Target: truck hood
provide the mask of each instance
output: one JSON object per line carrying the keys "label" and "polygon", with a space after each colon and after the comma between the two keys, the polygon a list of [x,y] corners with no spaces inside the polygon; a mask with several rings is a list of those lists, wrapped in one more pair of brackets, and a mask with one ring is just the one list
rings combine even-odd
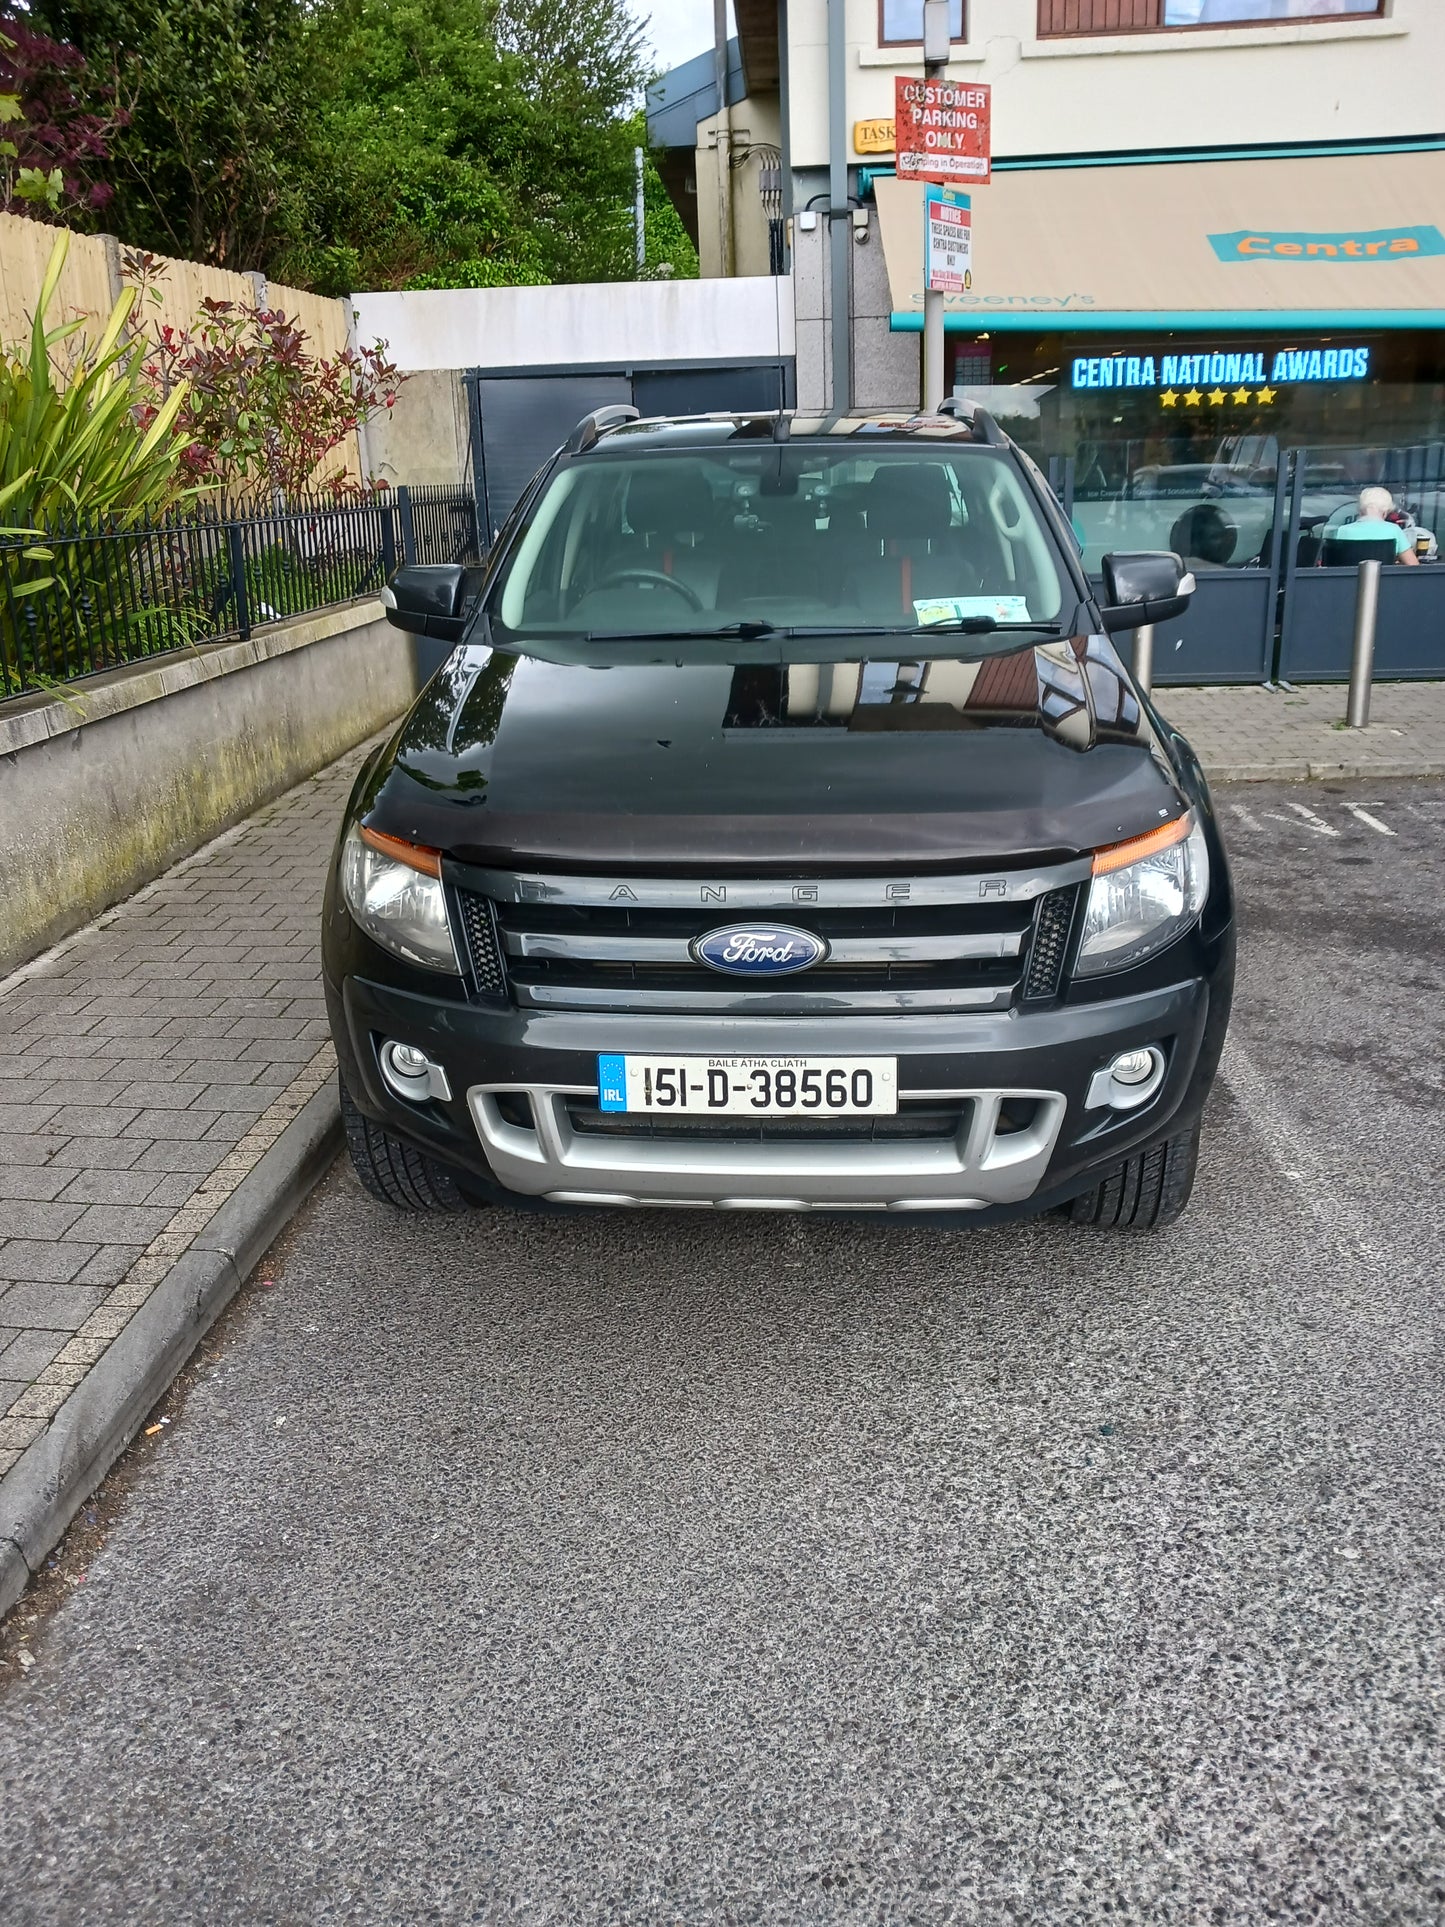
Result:
{"label": "truck hood", "polygon": [[662,659],[658,646],[587,648],[585,662],[561,647],[523,654],[476,645],[459,648],[427,686],[371,777],[360,803],[367,824],[470,862],[504,867],[818,869],[907,864],[923,866],[1071,856],[1151,830],[1186,806],[1173,769],[1104,635],[925,659],[823,660],[844,643],[729,643],[698,662]]}

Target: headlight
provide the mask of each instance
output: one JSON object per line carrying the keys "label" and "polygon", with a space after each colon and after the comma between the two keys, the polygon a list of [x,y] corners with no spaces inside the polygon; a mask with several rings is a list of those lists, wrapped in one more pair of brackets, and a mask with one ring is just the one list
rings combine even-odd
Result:
{"label": "headlight", "polygon": [[352,825],[344,841],[341,864],[341,892],[354,921],[377,943],[410,962],[426,968],[460,972],[448,920],[437,853]]}
{"label": "headlight", "polygon": [[1192,812],[1144,836],[1097,852],[1077,965],[1078,975],[1093,975],[1129,967],[1156,953],[1185,932],[1201,914],[1209,888],[1209,862],[1203,829]]}

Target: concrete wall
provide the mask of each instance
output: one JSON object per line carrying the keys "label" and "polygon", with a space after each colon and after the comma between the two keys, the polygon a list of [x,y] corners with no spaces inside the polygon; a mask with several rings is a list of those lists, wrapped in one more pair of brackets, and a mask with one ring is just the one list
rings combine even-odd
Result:
{"label": "concrete wall", "polygon": [[456,370],[428,370],[412,374],[400,389],[394,409],[377,417],[362,431],[362,449],[369,473],[394,485],[471,485],[466,395]]}
{"label": "concrete wall", "polygon": [[371,598],[257,632],[248,642],[215,645],[151,666],[137,666],[69,684],[62,699],[48,694],[0,704],[0,974],[23,962],[131,893],[184,856],[386,725],[409,705],[416,687],[411,640],[385,622],[379,602]]}
{"label": "concrete wall", "polygon": [[[1443,0],[1394,0],[1384,18],[1337,18],[1258,26],[1038,39],[1038,0],[968,0],[968,44],[955,48],[949,76],[993,83],[993,152],[1000,156],[1394,137],[1441,132],[1445,39]],[[793,166],[825,167],[828,157],[826,23],[829,0],[789,0]],[[846,0],[849,86],[848,122],[893,116],[893,75],[922,73],[921,47],[880,47],[877,0]]]}
{"label": "concrete wall", "polygon": [[764,276],[733,280],[600,283],[542,287],[363,293],[351,297],[362,339],[384,339],[394,360],[407,371],[615,364],[641,366],[664,365],[680,359],[717,360],[790,356],[795,352],[791,280]]}

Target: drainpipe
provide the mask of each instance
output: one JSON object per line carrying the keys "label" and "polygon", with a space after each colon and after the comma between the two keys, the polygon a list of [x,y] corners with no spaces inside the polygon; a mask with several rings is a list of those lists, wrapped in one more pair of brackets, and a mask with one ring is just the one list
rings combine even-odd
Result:
{"label": "drainpipe", "polygon": [[851,404],[852,379],[850,295],[850,255],[852,219],[848,193],[846,0],[828,0],[828,74],[830,113],[829,147],[830,159],[828,229],[831,281],[832,411],[845,412]]}
{"label": "drainpipe", "polygon": [[778,39],[781,146],[781,182],[782,194],[780,212],[785,240],[783,267],[785,273],[792,273],[792,251],[787,242],[794,212],[790,112],[790,66],[788,0],[778,0]]}
{"label": "drainpipe", "polygon": [[718,175],[720,258],[722,276],[731,277],[735,272],[735,255],[733,229],[731,146],[731,115],[727,89],[728,66],[727,0],[714,0],[714,21],[715,35],[714,58],[718,105],[716,156]]}

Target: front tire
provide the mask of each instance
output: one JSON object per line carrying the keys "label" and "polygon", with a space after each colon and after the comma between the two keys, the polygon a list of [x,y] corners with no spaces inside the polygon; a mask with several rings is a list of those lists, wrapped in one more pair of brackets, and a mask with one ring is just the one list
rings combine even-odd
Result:
{"label": "front tire", "polygon": [[1067,1208],[1072,1223],[1104,1228],[1150,1231],[1164,1228],[1179,1218],[1189,1202],[1196,1174],[1201,1127],[1197,1121],[1191,1129],[1160,1143],[1129,1159],[1092,1189],[1071,1201]]}
{"label": "front tire", "polygon": [[342,1080],[338,1079],[340,1106],[349,1154],[359,1182],[373,1196],[397,1209],[416,1212],[453,1212],[469,1210],[471,1203],[447,1168],[368,1118],[359,1110]]}

